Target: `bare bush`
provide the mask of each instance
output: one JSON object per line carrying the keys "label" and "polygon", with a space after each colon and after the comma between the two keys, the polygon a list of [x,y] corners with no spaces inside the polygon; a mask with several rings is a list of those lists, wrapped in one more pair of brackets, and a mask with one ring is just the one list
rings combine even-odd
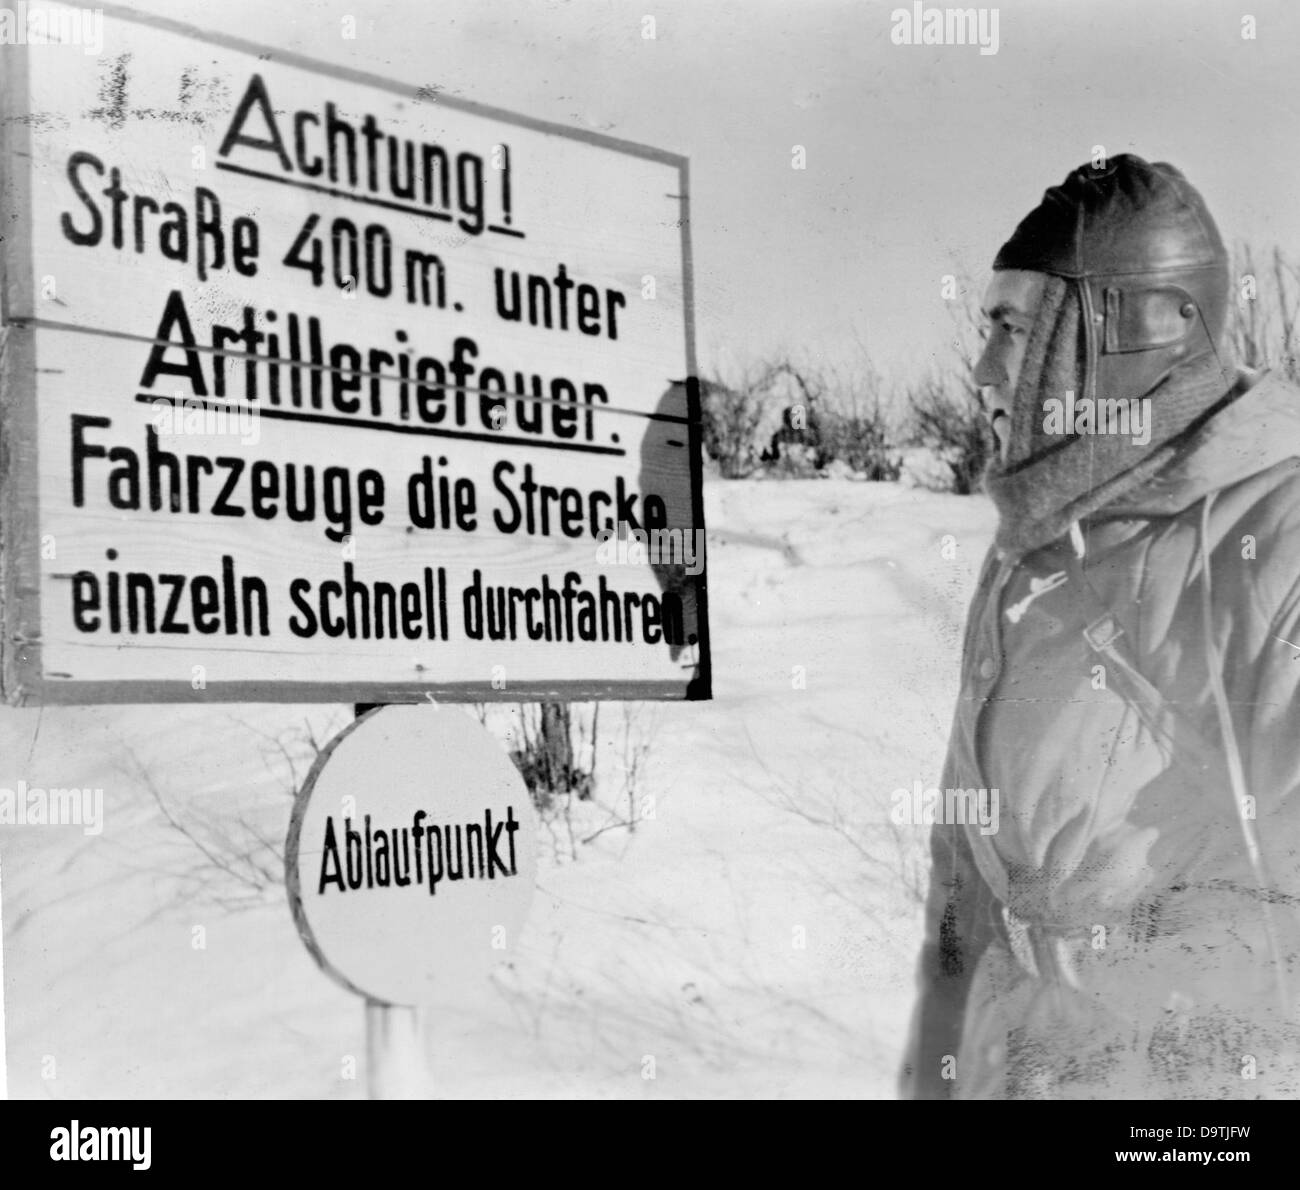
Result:
{"label": "bare bush", "polygon": [[760,469],[782,477],[813,477],[837,460],[869,480],[897,480],[902,463],[881,398],[882,390],[878,374],[870,367],[850,375],[830,367],[780,357],[750,368],[740,381],[731,385],[713,384],[705,402],[705,443],[726,478],[745,477]]}
{"label": "bare bush", "polygon": [[905,389],[911,424],[909,442],[929,449],[945,464],[951,475],[951,490],[958,494],[971,494],[980,490],[982,477],[993,450],[990,433],[980,409],[975,386],[961,384],[957,378],[934,372]]}
{"label": "bare bush", "polygon": [[1297,357],[1295,330],[1300,308],[1300,269],[1288,261],[1280,249],[1275,246],[1265,265],[1249,245],[1239,245],[1234,253],[1233,274],[1237,281],[1230,311],[1230,334],[1239,362],[1250,368],[1275,370],[1292,382],[1300,381],[1300,361]]}
{"label": "bare bush", "polygon": [[895,481],[901,473],[902,456],[893,443],[885,422],[878,407],[859,413],[843,413],[832,410],[824,416],[821,428],[821,444],[827,461],[839,460],[870,481]]}
{"label": "bare bush", "polygon": [[518,745],[511,750],[511,757],[525,780],[539,813],[545,815],[554,809],[557,800],[570,796],[586,801],[594,790],[593,757],[584,756],[586,737],[593,739],[598,719],[599,704],[591,704],[589,713],[576,704],[558,703],[520,704],[521,735]]}
{"label": "bare bush", "polygon": [[[511,759],[522,776],[542,827],[550,833],[557,859],[576,859],[577,843],[572,816],[574,802],[590,801],[595,792],[596,735],[600,716],[600,703],[546,703],[473,705],[480,722],[501,737]],[[509,724],[506,728],[500,716],[506,716]]]}
{"label": "bare bush", "polygon": [[757,380],[744,377],[734,388],[717,379],[701,381],[702,440],[706,455],[717,462],[722,477],[730,479],[743,478],[753,473],[759,465],[763,446],[763,427],[770,417],[767,405],[767,392]]}
{"label": "bare bush", "polygon": [[[215,804],[193,799],[177,799],[166,794],[147,765],[128,747],[124,750],[128,760],[125,771],[149,793],[164,823],[173,833],[183,855],[177,867],[168,873],[178,880],[184,896],[231,911],[257,907],[285,883],[284,843],[280,818],[290,810],[310,768],[324,745],[310,721],[271,734],[237,717],[233,721],[248,738],[262,741],[264,762],[284,798],[283,805],[268,805],[261,816],[271,821],[263,822],[251,811],[233,809],[223,800]],[[343,724],[332,723],[326,733]]]}
{"label": "bare bush", "polygon": [[902,401],[908,412],[907,444],[928,449],[946,466],[951,476],[951,490],[958,494],[971,494],[980,490],[984,471],[996,444],[981,412],[980,387],[973,375],[987,335],[973,283],[963,276],[959,299],[949,304],[953,327],[952,353],[947,364],[936,364],[925,376],[902,387]]}

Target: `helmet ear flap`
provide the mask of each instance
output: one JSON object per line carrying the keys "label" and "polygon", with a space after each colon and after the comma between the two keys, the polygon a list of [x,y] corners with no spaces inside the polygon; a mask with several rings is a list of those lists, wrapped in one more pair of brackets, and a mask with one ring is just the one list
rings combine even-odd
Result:
{"label": "helmet ear flap", "polygon": [[1192,366],[1200,359],[1220,359],[1220,346],[1212,336],[1204,297],[1198,299],[1197,277],[1187,286],[1170,281],[1146,281],[1111,274],[1080,282],[1089,309],[1088,328],[1089,335],[1085,389],[1087,397],[1114,399],[1136,399],[1148,395],[1177,368]]}
{"label": "helmet ear flap", "polygon": [[1187,340],[1191,331],[1200,325],[1198,305],[1190,292],[1178,285],[1147,286],[1140,289],[1124,288],[1112,284],[1103,287],[1104,327],[1104,351],[1108,356],[1166,348],[1172,361],[1187,355]]}

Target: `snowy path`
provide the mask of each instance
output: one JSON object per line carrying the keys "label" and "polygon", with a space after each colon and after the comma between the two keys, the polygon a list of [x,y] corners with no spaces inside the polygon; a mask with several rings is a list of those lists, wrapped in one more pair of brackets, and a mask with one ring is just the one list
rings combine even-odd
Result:
{"label": "snowy path", "polygon": [[[444,1005],[431,1015],[430,1046],[439,1092],[446,1095],[729,1096],[794,1094],[888,1096],[910,1002],[923,832],[889,825],[889,792],[937,776],[955,689],[961,619],[994,519],[986,501],[848,481],[711,483],[707,488],[715,690],[712,704],[636,704],[633,735],[651,746],[636,795],[653,799],[653,818],[598,834],[570,860],[563,827],[543,865],[527,935],[472,1007]],[[287,768],[275,742],[308,720],[323,739],[347,719],[345,707],[214,707],[0,710],[0,785],[102,786],[106,805],[105,831],[1,826],[9,1094],[20,1097],[175,1096],[357,1097],[364,1094],[362,1006],[317,971],[298,941],[278,886],[223,907],[212,898],[239,893],[239,884],[198,879],[196,853],[166,825],[142,772],[168,805],[230,834],[239,820],[278,843],[288,820]],[[621,796],[622,708],[603,707],[600,806],[582,805],[572,821],[578,839],[598,831]]]}

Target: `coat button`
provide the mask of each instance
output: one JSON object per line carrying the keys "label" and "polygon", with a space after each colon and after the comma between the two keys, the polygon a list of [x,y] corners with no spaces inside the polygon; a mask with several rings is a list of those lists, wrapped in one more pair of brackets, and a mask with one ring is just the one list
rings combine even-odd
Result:
{"label": "coat button", "polygon": [[985,680],[991,680],[996,673],[997,667],[996,661],[991,657],[986,656],[980,661],[978,669],[981,678]]}

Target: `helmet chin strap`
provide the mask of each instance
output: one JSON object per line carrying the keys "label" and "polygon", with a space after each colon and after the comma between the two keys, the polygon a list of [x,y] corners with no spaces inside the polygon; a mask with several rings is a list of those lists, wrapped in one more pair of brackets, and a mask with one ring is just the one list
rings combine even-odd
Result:
{"label": "helmet chin strap", "polygon": [[1225,392],[1234,386],[1237,381],[1238,364],[1234,356],[1225,362],[1219,351],[1219,345],[1210,331],[1199,305],[1197,303],[1197,317],[1225,384]]}
{"label": "helmet chin strap", "polygon": [[1079,301],[1080,317],[1084,330],[1085,345],[1082,377],[1083,385],[1082,399],[1094,400],[1096,396],[1097,379],[1101,366],[1101,345],[1102,335],[1098,332],[1104,329],[1104,315],[1097,314],[1092,299],[1092,290],[1085,280],[1075,278],[1070,281]]}

